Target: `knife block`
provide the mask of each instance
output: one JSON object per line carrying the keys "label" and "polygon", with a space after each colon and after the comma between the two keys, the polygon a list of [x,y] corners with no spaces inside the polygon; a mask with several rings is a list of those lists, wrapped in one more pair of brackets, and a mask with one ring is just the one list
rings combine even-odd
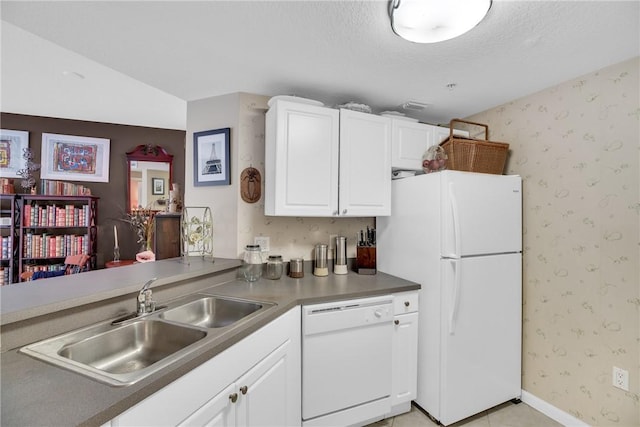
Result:
{"label": "knife block", "polygon": [[358,274],[362,274],[373,275],[377,273],[376,266],[376,246],[357,246],[356,260],[356,264],[355,269]]}

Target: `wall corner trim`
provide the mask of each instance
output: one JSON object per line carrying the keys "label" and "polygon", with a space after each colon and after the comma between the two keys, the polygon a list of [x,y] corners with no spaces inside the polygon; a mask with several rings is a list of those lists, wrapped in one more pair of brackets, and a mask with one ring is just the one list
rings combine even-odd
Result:
{"label": "wall corner trim", "polygon": [[522,389],[521,397],[521,401],[556,421],[564,426],[579,427],[591,427],[590,425],[568,413],[556,407],[534,395]]}

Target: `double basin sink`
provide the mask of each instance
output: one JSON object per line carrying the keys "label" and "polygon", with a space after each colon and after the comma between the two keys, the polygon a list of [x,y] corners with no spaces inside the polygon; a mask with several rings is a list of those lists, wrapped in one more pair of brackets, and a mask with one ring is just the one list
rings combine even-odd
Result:
{"label": "double basin sink", "polygon": [[124,320],[103,322],[28,345],[20,349],[22,353],[114,386],[130,385],[150,375],[175,362],[219,336],[229,331],[233,325],[238,326],[276,305],[272,303],[245,300],[199,293],[175,300],[152,313],[140,316],[130,316]]}

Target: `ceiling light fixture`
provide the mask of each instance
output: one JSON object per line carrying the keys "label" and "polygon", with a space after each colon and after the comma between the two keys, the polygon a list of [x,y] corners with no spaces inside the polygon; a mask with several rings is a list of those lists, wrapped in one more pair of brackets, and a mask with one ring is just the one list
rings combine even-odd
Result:
{"label": "ceiling light fixture", "polygon": [[418,43],[434,43],[455,38],[469,31],[482,21],[491,7],[492,0],[390,0],[389,11],[392,30],[399,36],[407,40]]}

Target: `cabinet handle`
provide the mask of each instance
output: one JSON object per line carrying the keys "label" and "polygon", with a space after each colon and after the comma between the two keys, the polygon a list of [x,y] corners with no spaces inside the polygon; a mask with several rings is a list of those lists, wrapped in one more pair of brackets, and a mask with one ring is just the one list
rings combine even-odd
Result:
{"label": "cabinet handle", "polygon": [[247,391],[248,391],[248,387],[246,385],[241,387],[240,386],[240,390],[242,394],[242,395],[246,395]]}
{"label": "cabinet handle", "polygon": [[409,301],[405,301],[404,304],[407,308],[408,307],[410,306],[410,302]]}
{"label": "cabinet handle", "polygon": [[233,393],[229,395],[229,398],[232,403],[234,403],[236,402],[238,398],[238,394],[237,393]]}
{"label": "cabinet handle", "polygon": [[397,325],[399,325],[400,321],[396,319],[395,321],[394,319],[394,324]]}

